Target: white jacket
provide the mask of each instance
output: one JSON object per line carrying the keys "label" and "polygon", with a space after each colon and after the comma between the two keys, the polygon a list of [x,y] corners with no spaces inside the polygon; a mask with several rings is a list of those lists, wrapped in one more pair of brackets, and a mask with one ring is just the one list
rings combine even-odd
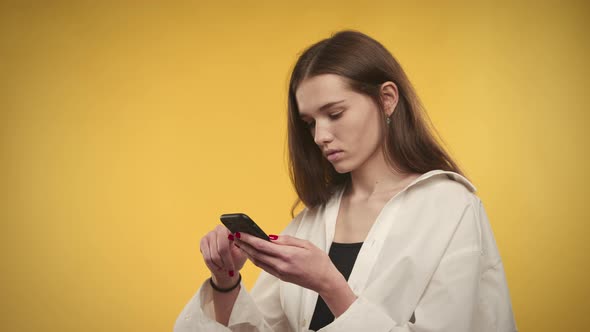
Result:
{"label": "white jacket", "polygon": [[[502,262],[485,212],[472,184],[456,173],[437,170],[422,175],[394,197],[386,204],[370,230],[360,250],[348,283],[358,298],[344,313],[319,331],[361,331],[382,332],[389,331],[510,332],[517,330],[514,319]],[[318,295],[313,291],[280,280],[263,271],[249,294],[242,285],[227,327],[215,322],[211,287],[206,281],[178,316],[174,332],[203,331],[308,331]],[[333,239],[342,190],[324,206],[314,209],[304,209],[287,227],[282,233],[308,240],[327,252]],[[408,322],[415,312],[415,323]]]}

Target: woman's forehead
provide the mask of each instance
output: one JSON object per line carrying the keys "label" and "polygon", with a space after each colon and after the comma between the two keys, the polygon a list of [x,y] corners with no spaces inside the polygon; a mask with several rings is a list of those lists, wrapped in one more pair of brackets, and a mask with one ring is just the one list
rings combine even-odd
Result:
{"label": "woman's forehead", "polygon": [[295,93],[300,113],[312,113],[320,110],[322,106],[344,100],[349,99],[353,93],[345,79],[340,76],[332,74],[323,74],[306,79],[300,84]]}

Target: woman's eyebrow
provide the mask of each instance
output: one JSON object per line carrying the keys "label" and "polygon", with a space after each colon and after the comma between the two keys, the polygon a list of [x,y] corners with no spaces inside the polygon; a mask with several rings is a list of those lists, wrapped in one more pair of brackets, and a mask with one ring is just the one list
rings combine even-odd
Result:
{"label": "woman's eyebrow", "polygon": [[[330,102],[325,104],[319,108],[320,113],[321,112],[329,109],[345,101],[346,100],[340,100],[338,101]],[[300,117],[304,117],[308,115],[300,111]]]}

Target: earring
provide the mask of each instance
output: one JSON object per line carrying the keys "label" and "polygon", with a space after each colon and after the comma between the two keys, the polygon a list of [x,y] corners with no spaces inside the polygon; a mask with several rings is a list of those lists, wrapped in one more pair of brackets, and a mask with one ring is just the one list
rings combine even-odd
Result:
{"label": "earring", "polygon": [[391,118],[389,116],[386,118],[386,122],[388,126],[391,124]]}

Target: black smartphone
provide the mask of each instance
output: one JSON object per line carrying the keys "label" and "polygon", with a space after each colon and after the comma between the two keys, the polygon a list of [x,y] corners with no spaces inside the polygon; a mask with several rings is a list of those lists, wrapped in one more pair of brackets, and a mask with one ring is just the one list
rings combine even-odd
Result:
{"label": "black smartphone", "polygon": [[270,241],[268,235],[247,215],[243,213],[232,213],[228,214],[222,214],[220,217],[221,222],[233,233],[239,232],[243,233],[247,233],[257,237],[265,240]]}

